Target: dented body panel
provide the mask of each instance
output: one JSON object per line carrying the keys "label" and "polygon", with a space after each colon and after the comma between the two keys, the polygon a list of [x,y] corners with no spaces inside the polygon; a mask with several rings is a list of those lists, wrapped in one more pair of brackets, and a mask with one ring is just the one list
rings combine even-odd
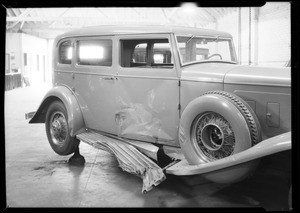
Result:
{"label": "dented body panel", "polygon": [[117,89],[118,95],[116,98],[116,114],[117,132],[118,136],[133,139],[177,146],[179,145],[177,137],[177,133],[179,117],[178,106],[179,101],[178,82],[175,78],[163,79],[156,79],[144,77],[135,78],[135,77],[125,75],[125,71],[119,73],[124,73],[124,75],[118,76]]}
{"label": "dented body panel", "polygon": [[[140,67],[124,67],[117,65],[115,90],[116,94],[115,99],[116,109],[115,120],[117,127],[117,135],[120,137],[174,146],[179,146],[177,134],[178,134],[179,113],[178,109],[179,99],[178,70],[176,64],[171,68],[157,67],[154,68],[150,67],[138,68]],[[132,40],[157,39],[168,39],[171,45],[170,52],[174,55],[173,43],[170,34],[157,34],[137,35],[121,35],[116,36],[117,40],[116,47],[120,50],[121,41]],[[116,57],[121,58],[121,51],[116,51]]]}

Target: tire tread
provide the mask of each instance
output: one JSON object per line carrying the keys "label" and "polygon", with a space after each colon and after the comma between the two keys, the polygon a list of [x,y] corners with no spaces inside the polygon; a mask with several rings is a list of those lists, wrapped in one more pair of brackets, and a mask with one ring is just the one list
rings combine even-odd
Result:
{"label": "tire tread", "polygon": [[[252,109],[251,110],[245,105],[246,103],[238,97],[237,96],[227,92],[223,91],[209,91],[203,94],[204,95],[211,94],[218,95],[222,96],[228,99],[236,105],[242,113],[246,119],[246,121],[249,126],[250,131],[251,135],[252,146],[253,146],[259,143],[261,140],[260,126],[257,118],[254,118],[255,115]],[[251,112],[252,110],[252,114]]]}

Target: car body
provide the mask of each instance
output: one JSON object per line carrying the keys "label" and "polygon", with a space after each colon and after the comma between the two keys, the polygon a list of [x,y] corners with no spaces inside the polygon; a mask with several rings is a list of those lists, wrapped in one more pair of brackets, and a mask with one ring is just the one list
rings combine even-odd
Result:
{"label": "car body", "polygon": [[[290,67],[274,68],[243,66],[238,64],[231,35],[224,32],[184,27],[158,26],[99,26],[72,31],[59,36],[54,40],[53,57],[53,89],[48,92],[30,123],[47,123],[47,114],[50,104],[58,100],[63,103],[67,115],[50,123],[50,130],[59,126],[67,126],[70,138],[85,132],[91,131],[133,141],[147,142],[159,147],[164,147],[165,153],[172,149],[181,151],[184,156],[181,160],[186,162],[183,168],[173,170],[169,168],[170,173],[179,175],[200,174],[199,165],[208,167],[221,162],[218,166],[214,167],[214,171],[241,164],[273,153],[291,149],[291,88]],[[270,150],[259,154],[255,149],[264,150],[270,143]],[[71,154],[71,150],[58,154]],[[234,160],[235,155],[243,156]]]}

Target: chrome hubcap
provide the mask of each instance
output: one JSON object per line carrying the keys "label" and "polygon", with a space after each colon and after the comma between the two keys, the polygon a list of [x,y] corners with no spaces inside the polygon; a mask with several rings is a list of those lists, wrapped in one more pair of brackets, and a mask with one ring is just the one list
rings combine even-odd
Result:
{"label": "chrome hubcap", "polygon": [[200,156],[206,161],[210,161],[220,159],[232,155],[234,151],[235,143],[235,137],[231,127],[227,120],[218,113],[211,112],[207,112],[199,116],[195,119],[194,124],[192,130],[192,142],[194,146],[199,152]]}
{"label": "chrome hubcap", "polygon": [[66,140],[67,136],[67,123],[64,115],[60,112],[56,112],[52,114],[50,122],[50,130],[51,136],[53,143],[59,146],[62,146]]}
{"label": "chrome hubcap", "polygon": [[213,124],[206,124],[208,125],[204,126],[201,132],[201,136],[203,143],[203,144],[206,148],[210,150],[215,151],[221,148],[224,141],[224,138],[222,130],[217,126]]}

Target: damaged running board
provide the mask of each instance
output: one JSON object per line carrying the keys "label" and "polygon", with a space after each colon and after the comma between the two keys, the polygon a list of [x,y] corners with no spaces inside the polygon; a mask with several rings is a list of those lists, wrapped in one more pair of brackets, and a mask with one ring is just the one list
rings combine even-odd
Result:
{"label": "damaged running board", "polygon": [[156,186],[166,179],[165,175],[162,168],[161,168],[155,163],[145,155],[143,154],[136,148],[128,142],[107,136],[102,135],[92,131],[79,134],[76,136],[79,140],[95,147],[102,150],[107,151],[115,155],[118,161],[119,165],[123,170],[136,175],[142,178],[143,182],[143,186],[142,191],[144,193],[151,190],[153,187],[153,185]]}

